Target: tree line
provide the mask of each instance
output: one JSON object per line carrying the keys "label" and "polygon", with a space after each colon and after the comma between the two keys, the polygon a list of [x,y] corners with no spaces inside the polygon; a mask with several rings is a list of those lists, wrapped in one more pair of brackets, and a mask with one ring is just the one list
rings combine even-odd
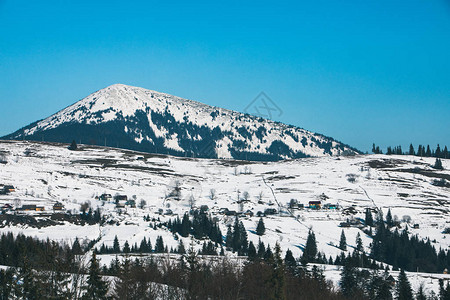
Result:
{"label": "tree line", "polygon": [[[414,147],[411,143],[408,150],[409,151],[403,151],[400,145],[395,147],[389,146],[387,148],[385,154],[390,155],[394,154],[399,155],[413,155],[421,157],[433,157],[446,159],[450,159],[450,154],[446,145],[442,150],[439,143],[435,149],[431,149],[429,145],[425,146],[419,145],[416,151]],[[372,149],[372,153],[377,154],[383,154],[383,152],[374,142]]]}

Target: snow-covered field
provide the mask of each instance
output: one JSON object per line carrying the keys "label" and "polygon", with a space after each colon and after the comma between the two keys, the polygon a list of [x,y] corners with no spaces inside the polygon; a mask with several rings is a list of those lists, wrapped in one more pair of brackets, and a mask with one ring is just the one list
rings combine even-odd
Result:
{"label": "snow-covered field", "polygon": [[[68,151],[67,145],[26,142],[0,141],[0,152],[8,163],[0,165],[0,184],[14,185],[16,191],[8,195],[0,195],[0,205],[8,203],[12,205],[37,204],[44,207],[47,213],[52,212],[52,205],[57,201],[62,202],[68,211],[78,212],[82,203],[89,202],[94,209],[100,207],[102,213],[120,224],[98,226],[68,224],[37,228],[22,225],[1,227],[2,232],[8,231],[70,243],[77,237],[86,242],[100,237],[98,244],[112,245],[115,234],[123,245],[126,239],[130,245],[137,244],[145,237],[150,239],[154,246],[157,235],[162,235],[169,248],[179,245],[167,229],[154,230],[142,219],[145,215],[166,220],[176,217],[157,214],[161,208],[165,213],[168,209],[180,217],[190,209],[189,198],[195,198],[195,206],[208,205],[211,215],[218,218],[222,233],[226,234],[228,224],[232,224],[235,217],[219,214],[220,209],[252,211],[256,216],[242,218],[250,240],[258,243],[259,236],[255,234],[257,220],[256,213],[267,208],[281,209],[282,214],[264,217],[266,233],[261,240],[273,246],[277,240],[284,251],[291,249],[295,257],[300,256],[310,227],[315,232],[319,250],[334,257],[342,251],[337,248],[342,227],[337,226],[348,219],[363,218],[365,209],[378,207],[386,213],[389,207],[398,220],[409,219],[410,232],[424,238],[429,237],[436,248],[449,249],[450,239],[443,231],[450,223],[449,210],[450,188],[432,185],[433,181],[445,177],[446,183],[450,181],[450,160],[443,160],[444,171],[432,170],[435,159],[403,156],[370,155],[347,157],[324,157],[261,163],[229,160],[215,160],[183,158],[134,152],[118,149],[87,146],[81,145],[80,151]],[[113,202],[105,203],[94,198],[104,193],[127,195],[129,199],[134,197],[138,206],[142,199],[148,204],[143,208],[126,208],[119,214]],[[309,201],[323,199],[323,203],[338,204],[341,210],[311,210],[307,208],[287,212],[287,204],[292,198],[307,207]],[[355,244],[356,234],[360,233],[367,252],[371,239],[357,227],[344,228],[350,252]],[[181,186],[181,201],[166,198],[177,180]],[[237,201],[246,191],[250,196],[242,208]],[[212,188],[216,191],[216,198],[211,200],[209,196]],[[190,240],[186,238],[185,245],[189,245]],[[411,228],[418,223],[419,229]],[[354,213],[344,214],[351,209]]]}

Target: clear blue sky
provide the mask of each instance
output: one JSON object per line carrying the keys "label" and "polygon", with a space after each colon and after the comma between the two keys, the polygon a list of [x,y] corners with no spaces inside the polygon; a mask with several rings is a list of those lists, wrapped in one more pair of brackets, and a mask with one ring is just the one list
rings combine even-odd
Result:
{"label": "clear blue sky", "polygon": [[97,90],[114,83],[129,84],[168,93],[241,112],[263,90],[284,111],[276,120],[328,135],[365,151],[375,142],[382,146],[415,143],[450,145],[450,0],[304,1],[281,2],[256,1],[246,4],[235,1],[43,1],[0,0],[0,136],[9,133],[38,119],[46,117]]}

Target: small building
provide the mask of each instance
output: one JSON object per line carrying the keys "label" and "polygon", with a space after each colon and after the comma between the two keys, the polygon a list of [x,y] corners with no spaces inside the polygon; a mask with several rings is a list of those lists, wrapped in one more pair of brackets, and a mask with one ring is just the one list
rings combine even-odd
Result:
{"label": "small building", "polygon": [[111,201],[112,199],[112,198],[111,194],[104,194],[106,193],[102,194],[99,198],[99,200],[106,201]]}
{"label": "small building", "polygon": [[249,217],[253,217],[254,213],[250,210],[246,210],[248,211],[244,212],[244,215]]}
{"label": "small building", "polygon": [[2,211],[4,212],[12,210],[14,208],[9,204],[4,204],[1,208]]}
{"label": "small building", "polygon": [[415,229],[419,229],[419,224],[414,224],[413,227]]}
{"label": "small building", "polygon": [[314,209],[320,209],[322,204],[321,205],[321,201],[309,201],[309,208]]}
{"label": "small building", "polygon": [[267,208],[269,209],[265,209],[264,214],[267,215],[273,215],[277,214],[277,210],[274,208]]}
{"label": "small building", "polygon": [[116,208],[125,208],[125,203],[121,202],[117,202],[116,204]]}
{"label": "small building", "polygon": [[129,199],[131,200],[126,201],[125,204],[125,205],[130,207],[132,208],[136,208],[136,204],[135,200]]}
{"label": "small building", "polygon": [[45,211],[45,208],[43,206],[29,205],[23,205],[22,207],[17,210],[22,211]]}
{"label": "small building", "polygon": [[56,202],[53,206],[53,210],[56,211],[61,211],[65,209],[64,205],[60,202]]}
{"label": "small building", "polygon": [[115,198],[116,201],[128,201],[127,195],[116,195]]}
{"label": "small building", "polygon": [[325,209],[329,209],[336,210],[339,208],[338,204],[334,204],[328,203],[323,206]]}
{"label": "small building", "polygon": [[3,189],[8,193],[15,192],[15,189],[13,185],[5,185]]}
{"label": "small building", "polygon": [[22,207],[17,210],[26,211],[36,211],[36,205],[22,205]]}
{"label": "small building", "polygon": [[228,216],[236,216],[237,214],[237,212],[233,210],[229,210],[225,212],[225,215]]}

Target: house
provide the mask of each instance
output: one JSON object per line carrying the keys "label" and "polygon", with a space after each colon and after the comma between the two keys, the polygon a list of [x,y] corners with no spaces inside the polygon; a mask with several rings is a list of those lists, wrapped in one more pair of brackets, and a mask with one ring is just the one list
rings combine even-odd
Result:
{"label": "house", "polygon": [[4,204],[1,209],[1,210],[6,211],[8,211],[12,209],[12,206],[9,204]]}
{"label": "house", "polygon": [[22,207],[17,210],[28,211],[36,211],[36,205],[22,205]]}
{"label": "house", "polygon": [[298,209],[299,207],[298,208],[298,203],[297,199],[291,199],[289,203],[289,208],[292,209]]}
{"label": "house", "polygon": [[228,216],[236,216],[237,214],[237,212],[233,210],[229,210],[225,212],[225,215]]}
{"label": "house", "polygon": [[220,208],[219,211],[220,214],[225,214],[229,211],[228,208]]}
{"label": "house", "polygon": [[277,210],[273,208],[267,208],[269,209],[265,209],[264,214],[267,215],[275,215],[277,212]]}
{"label": "house", "polygon": [[112,199],[112,198],[111,194],[104,194],[106,193],[102,194],[99,198],[100,200],[105,201],[111,201]]}
{"label": "house", "polygon": [[338,209],[338,204],[334,204],[328,203],[323,206],[325,209],[331,209],[335,210]]}
{"label": "house", "polygon": [[23,205],[22,207],[17,210],[24,211],[43,211],[46,209],[42,206],[30,205]]}
{"label": "house", "polygon": [[250,210],[246,210],[248,211],[244,212],[244,215],[249,217],[253,217],[254,213]]}
{"label": "house", "polygon": [[321,201],[309,201],[309,208],[314,209],[320,209],[321,207]]}
{"label": "house", "polygon": [[126,195],[116,195],[115,198],[116,201],[128,201],[128,199]]}
{"label": "house", "polygon": [[126,201],[125,204],[125,205],[130,207],[132,208],[136,208],[136,204],[135,200],[129,199],[131,200]]}
{"label": "house", "polygon": [[125,203],[121,202],[117,202],[116,204],[116,208],[125,208]]}
{"label": "house", "polygon": [[64,206],[61,202],[56,202],[53,206],[53,210],[56,211],[60,211],[64,210],[65,207]]}
{"label": "house", "polygon": [[8,193],[15,192],[15,190],[14,186],[10,185],[5,185],[3,189]]}

